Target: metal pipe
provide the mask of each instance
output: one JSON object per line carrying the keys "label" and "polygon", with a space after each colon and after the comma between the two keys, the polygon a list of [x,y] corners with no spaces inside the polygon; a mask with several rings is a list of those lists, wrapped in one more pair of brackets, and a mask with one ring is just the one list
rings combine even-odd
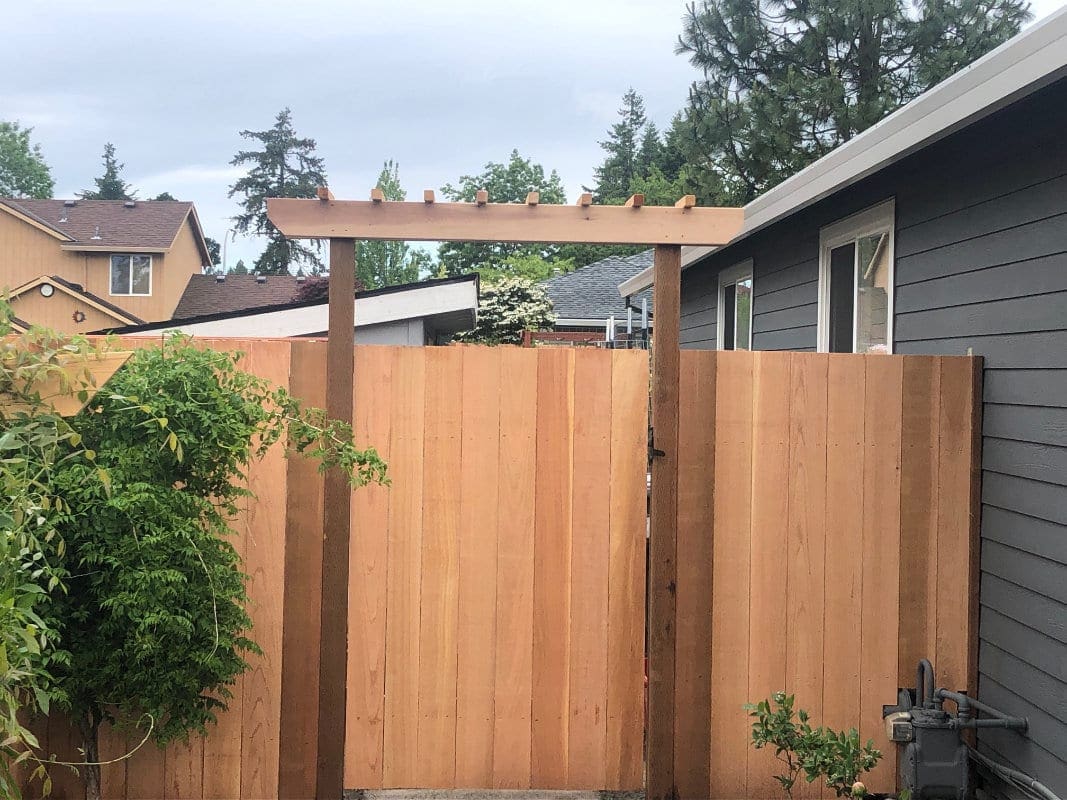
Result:
{"label": "metal pipe", "polygon": [[[1028,729],[1028,722],[1026,718],[1010,716],[976,699],[960,693],[941,688],[936,691],[937,700],[949,699],[956,703],[962,713],[965,708],[968,712],[966,717],[957,721],[956,727],[990,727],[1007,728],[1024,732]],[[970,711],[972,707],[982,712],[993,719],[970,719]]]}
{"label": "metal pipe", "polygon": [[1044,800],[1062,800],[1054,792],[1034,778],[1026,774],[1002,765],[985,756],[972,747],[968,747],[970,757],[999,776],[1021,789],[1032,792],[1034,796],[1040,797]]}
{"label": "metal pipe", "polygon": [[917,697],[917,707],[935,709],[934,672],[932,664],[929,660],[924,658],[918,662],[916,687]]}

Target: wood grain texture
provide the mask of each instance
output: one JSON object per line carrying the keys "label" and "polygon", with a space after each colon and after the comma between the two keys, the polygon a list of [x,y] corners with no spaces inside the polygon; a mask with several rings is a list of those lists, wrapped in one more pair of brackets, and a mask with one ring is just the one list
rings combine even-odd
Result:
{"label": "wood grain texture", "polygon": [[457,648],[458,652],[456,702],[456,787],[483,788],[493,785],[496,670],[496,620],[498,577],[498,491],[500,436],[500,358],[490,347],[463,347],[461,386],[462,455],[459,475],[460,497],[459,528],[459,578]]}
{"label": "wood grain texture", "polygon": [[[279,770],[279,734],[281,710],[282,639],[286,519],[286,462],[283,442],[278,442],[261,460],[252,462],[248,470],[248,486],[253,495],[249,500],[246,515],[247,529],[243,567],[249,576],[247,609],[254,622],[254,638],[263,653],[248,657],[251,668],[243,677],[241,797],[267,797],[277,794]],[[278,386],[289,386],[290,344],[286,341],[258,340],[248,344],[248,370]]]}
{"label": "wood grain texture", "polygon": [[[792,642],[787,578],[791,554],[792,506],[797,502],[791,489],[796,475],[792,458],[792,409],[795,391],[791,390],[791,353],[753,353],[752,398],[752,454],[750,595],[749,608],[749,667],[746,700],[756,702],[788,687],[788,644]],[[771,778],[777,765],[773,752],[749,747],[747,754],[748,792],[750,797],[779,797],[782,786]]]}
{"label": "wood grain texture", "polygon": [[411,786],[418,769],[419,692],[420,676],[420,616],[423,521],[423,440],[425,420],[425,363],[423,351],[416,348],[395,348],[393,352],[393,402],[390,437],[390,473],[387,584],[388,632],[386,644],[386,679],[383,781],[384,788]]}
{"label": "wood grain texture", "polygon": [[[317,757],[318,704],[307,699],[318,695],[323,506],[323,481],[315,461],[293,455],[287,463],[285,560],[282,653],[282,670],[279,749],[287,755],[279,760],[278,793],[283,800],[296,800],[314,795]],[[307,405],[322,408],[325,404],[325,346],[322,342],[298,341],[291,344],[290,393]]]}
{"label": "wood grain texture", "polygon": [[537,457],[536,417],[537,413],[537,351],[530,349],[507,348],[500,350],[499,441],[498,466],[497,561],[495,689],[492,786],[496,788],[528,788],[531,782],[531,713],[532,691],[535,492]]}
{"label": "wood grain texture", "polygon": [[715,354],[709,351],[683,351],[681,355],[679,425],[677,632],[675,669],[674,772],[679,797],[685,800],[700,800],[708,796],[710,789],[710,709],[712,633],[713,505],[715,440]]}
{"label": "wood grain texture", "polygon": [[642,788],[644,781],[643,735],[646,721],[645,666],[645,626],[647,547],[647,490],[648,358],[642,351],[613,351],[610,483],[611,499],[609,545],[609,590],[607,627],[608,681],[606,743],[607,753],[606,780],[608,789],[631,790]]}
{"label": "wood grain texture", "polygon": [[716,476],[714,492],[713,616],[711,674],[711,768],[713,797],[745,797],[748,790],[747,758],[748,742],[748,717],[741,705],[747,701],[750,644],[751,494],[752,489],[753,363],[751,354],[735,351],[716,353]]}
{"label": "wood grain texture", "polygon": [[[348,629],[347,708],[345,747],[345,788],[378,788],[382,787],[387,606],[387,578],[389,487],[368,484],[352,493],[352,536],[350,545]],[[393,354],[388,347],[357,347],[355,351],[356,387],[353,412],[353,435],[359,447],[375,446],[384,460],[389,464],[390,419],[393,400],[392,383]]]}
{"label": "wood grain texture", "polygon": [[537,788],[565,788],[568,778],[568,733],[570,649],[569,629],[570,607],[569,585],[572,525],[571,512],[574,398],[574,352],[568,349],[546,348],[538,351],[537,463],[535,499],[534,600],[533,640],[531,782]]}
{"label": "wood grain texture", "polygon": [[651,410],[654,447],[663,454],[654,456],[651,465],[652,493],[650,511],[648,603],[648,708],[646,758],[646,794],[650,800],[662,800],[676,795],[674,763],[675,662],[677,611],[676,603],[677,569],[679,402],[680,352],[679,347],[681,256],[680,247],[662,245],[655,248],[654,267],[657,332],[652,355],[653,367]]}
{"label": "wood grain texture", "polygon": [[607,626],[609,582],[610,480],[612,391],[611,386],[612,360],[610,351],[580,349],[575,352],[574,394],[582,401],[575,403],[574,411],[572,505],[571,569],[569,583],[570,601],[570,653],[568,735],[568,787],[575,789],[598,789],[606,787]]}
{"label": "wood grain texture", "polygon": [[421,589],[418,753],[418,785],[428,788],[446,788],[454,785],[456,762],[457,632],[458,614],[460,494],[456,490],[455,481],[461,470],[461,443],[462,375],[462,351],[457,348],[430,348],[425,351],[426,383],[423,477]]}
{"label": "wood grain texture", "polygon": [[203,767],[204,739],[193,735],[188,743],[175,743],[168,747],[165,760],[164,779],[164,800],[184,800],[191,798],[198,800],[203,797]]}

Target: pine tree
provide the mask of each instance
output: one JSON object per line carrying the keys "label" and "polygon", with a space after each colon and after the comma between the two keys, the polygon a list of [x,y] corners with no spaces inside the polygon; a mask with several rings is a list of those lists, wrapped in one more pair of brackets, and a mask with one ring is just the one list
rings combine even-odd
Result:
{"label": "pine tree", "polygon": [[78,198],[89,200],[136,200],[136,191],[127,183],[123,180],[120,173],[125,167],[125,163],[118,163],[113,143],[107,142],[105,146],[102,158],[104,172],[102,176],[94,179],[96,189],[88,190],[77,193]]}
{"label": "pine tree", "polygon": [[[357,241],[356,246],[356,279],[366,290],[418,281],[422,272],[429,273],[431,258],[427,252],[413,248],[406,242],[385,240],[381,241]],[[401,187],[398,175],[398,165],[390,159],[384,164],[377,183],[387,201],[404,201],[407,193]]]}
{"label": "pine tree", "polygon": [[251,165],[247,174],[236,181],[230,189],[229,196],[242,195],[241,205],[244,210],[234,218],[238,232],[267,237],[267,245],[255,263],[254,271],[264,274],[287,274],[293,266],[306,265],[312,273],[322,272],[321,242],[315,239],[310,246],[300,241],[288,241],[267,218],[266,199],[272,197],[299,198],[314,198],[318,187],[326,185],[324,160],[316,154],[316,143],[314,139],[298,137],[293,127],[290,108],[285,108],[277,116],[273,127],[264,131],[243,130],[240,135],[260,144],[263,149],[238,151],[230,163],[236,166]]}
{"label": "pine tree", "polygon": [[0,197],[43,199],[51,198],[54,190],[54,183],[49,167],[44,160],[39,145],[30,143],[31,128],[23,128],[18,123],[0,122]]}
{"label": "pine tree", "polygon": [[246,275],[250,273],[243,259],[239,259],[234,267],[230,268],[229,274],[240,275]]}
{"label": "pine tree", "polygon": [[702,0],[689,5],[677,49],[704,73],[692,86],[681,142],[702,202],[743,204],[882,119],[886,115],[1015,34],[1030,15],[1027,0],[923,0],[916,4],[898,0]]}

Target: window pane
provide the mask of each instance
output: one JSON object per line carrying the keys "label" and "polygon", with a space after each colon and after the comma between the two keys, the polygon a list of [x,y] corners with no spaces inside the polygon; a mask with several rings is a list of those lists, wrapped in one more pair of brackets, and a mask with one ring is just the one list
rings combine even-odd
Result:
{"label": "window pane", "polygon": [[735,345],[736,349],[751,350],[751,324],[752,302],[752,278],[746,278],[737,282],[736,287],[736,308]]}
{"label": "window pane", "polygon": [[151,284],[151,260],[150,256],[137,255],[132,257],[132,294],[150,294]]}
{"label": "window pane", "polygon": [[858,299],[856,331],[856,350],[860,353],[887,353],[889,349],[887,340],[889,273],[888,233],[881,233],[861,238],[857,243],[859,257],[858,284]]}
{"label": "window pane", "polygon": [[118,295],[130,294],[130,256],[123,256],[113,255],[111,258],[111,274],[110,278],[111,294]]}
{"label": "window pane", "polygon": [[830,256],[829,327],[829,352],[853,353],[853,313],[855,277],[855,243],[850,243],[832,250]]}
{"label": "window pane", "polygon": [[724,350],[732,350],[736,347],[734,339],[735,333],[736,289],[736,284],[729,284],[723,287],[723,306],[724,306],[722,339]]}

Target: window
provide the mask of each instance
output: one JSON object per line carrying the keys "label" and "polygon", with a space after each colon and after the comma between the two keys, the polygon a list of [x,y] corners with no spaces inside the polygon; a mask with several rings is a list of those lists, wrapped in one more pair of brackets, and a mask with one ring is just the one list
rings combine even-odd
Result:
{"label": "window", "polygon": [[894,282],[893,271],[894,201],[889,200],[820,230],[819,311],[818,344],[821,352],[868,353],[890,353],[892,349],[893,293]]}
{"label": "window", "polygon": [[139,295],[146,296],[151,294],[152,258],[147,255],[122,255],[116,254],[111,256],[110,269],[110,295]]}
{"label": "window", "polygon": [[752,334],[752,294],[753,288],[752,261],[748,260],[720,273],[718,295],[718,348],[724,350],[750,350]]}

